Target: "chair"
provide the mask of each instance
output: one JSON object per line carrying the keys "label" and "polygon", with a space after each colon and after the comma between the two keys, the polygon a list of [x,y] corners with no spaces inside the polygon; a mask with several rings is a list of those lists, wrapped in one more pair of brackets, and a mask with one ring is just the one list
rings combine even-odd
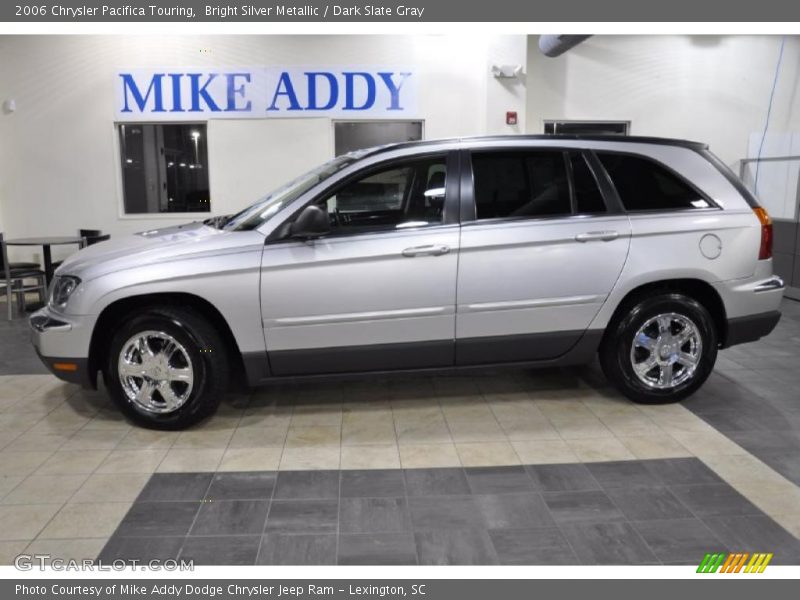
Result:
{"label": "chair", "polygon": [[[10,322],[13,317],[12,296],[16,295],[19,312],[25,312],[26,293],[33,291],[38,292],[40,303],[44,304],[46,300],[46,277],[44,271],[37,268],[13,268],[8,260],[6,243],[1,243],[0,264],[4,278],[1,282],[6,296],[7,308],[7,317]],[[35,284],[25,282],[30,280],[34,280]]]}
{"label": "chair", "polygon": [[[36,262],[17,262],[9,264],[12,269],[40,269],[40,264]],[[4,234],[0,231],[0,244],[2,244],[4,239]]]}

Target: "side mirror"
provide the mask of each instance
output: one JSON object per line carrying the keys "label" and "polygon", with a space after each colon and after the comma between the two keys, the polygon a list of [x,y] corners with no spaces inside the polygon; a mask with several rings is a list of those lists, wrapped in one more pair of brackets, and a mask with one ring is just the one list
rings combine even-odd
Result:
{"label": "side mirror", "polygon": [[330,221],[327,212],[318,206],[312,204],[305,207],[292,224],[290,228],[289,235],[294,238],[314,238],[326,235],[330,232]]}

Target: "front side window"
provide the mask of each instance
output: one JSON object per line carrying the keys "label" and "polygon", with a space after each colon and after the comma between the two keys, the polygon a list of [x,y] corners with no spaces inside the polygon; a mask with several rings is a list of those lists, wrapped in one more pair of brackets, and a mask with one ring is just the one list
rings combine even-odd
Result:
{"label": "front side window", "polygon": [[708,208],[712,206],[701,194],[663,166],[649,159],[630,155],[598,152],[597,155],[614,183],[622,203],[626,210],[631,211],[688,209],[695,208]]}
{"label": "front side window", "polygon": [[442,223],[444,214],[446,169],[445,157],[438,157],[410,161],[379,170],[347,183],[317,203],[326,209],[329,215],[333,233],[342,233],[415,227]]}

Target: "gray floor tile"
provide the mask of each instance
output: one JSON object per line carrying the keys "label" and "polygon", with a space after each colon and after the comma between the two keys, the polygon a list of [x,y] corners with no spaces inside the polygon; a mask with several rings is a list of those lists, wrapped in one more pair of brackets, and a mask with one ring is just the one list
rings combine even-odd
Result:
{"label": "gray floor tile", "polygon": [[414,536],[411,532],[392,533],[348,534],[343,533],[339,536],[338,557],[338,564],[343,565],[417,565],[417,554]]}
{"label": "gray floor tile", "polygon": [[608,490],[607,494],[629,520],[657,520],[687,518],[693,516],[692,512],[688,509],[665,487],[643,487],[641,488],[620,488]]}
{"label": "gray floor tile", "polygon": [[536,489],[543,491],[574,491],[599,489],[599,484],[584,464],[553,464],[551,465],[530,465],[526,467]]}
{"label": "gray floor tile", "polygon": [[143,489],[136,501],[141,502],[158,502],[162,501],[175,502],[199,501],[204,498],[213,477],[213,473],[157,473],[152,476]]}
{"label": "gray floor tile", "polygon": [[271,499],[277,475],[273,472],[232,472],[228,473],[216,473],[204,498],[208,500],[240,500]]}
{"label": "gray floor tile", "polygon": [[339,498],[339,481],[340,475],[339,471],[313,471],[279,471],[273,498],[278,499],[312,499]]}
{"label": "gray floor tile", "polygon": [[411,527],[407,503],[406,499],[402,497],[394,498],[341,498],[339,506],[339,529],[341,533],[371,533],[409,531]]}
{"label": "gray floor tile", "polygon": [[577,564],[577,558],[559,529],[555,528],[538,528],[536,529],[504,529],[492,530],[488,532],[501,564],[510,565],[570,565]]}
{"label": "gray floor tile", "polygon": [[516,528],[539,528],[556,526],[542,497],[537,493],[522,493],[520,494],[506,494],[478,495],[474,497],[486,528],[493,529]]}
{"label": "gray floor tile", "polygon": [[414,469],[405,471],[406,487],[408,496],[460,495],[471,493],[463,468],[436,468],[434,469]]}
{"label": "gray floor tile", "polygon": [[475,527],[483,524],[483,516],[473,496],[436,496],[434,497],[413,497],[408,499],[412,525],[415,530],[450,529],[461,529]]}
{"label": "gray floor tile", "polygon": [[676,564],[699,565],[706,553],[723,552],[728,552],[732,550],[725,546],[709,528],[700,519],[692,518],[673,520],[661,520],[631,523],[657,557],[662,563]]}
{"label": "gray floor tile", "polygon": [[490,565],[499,563],[498,558],[487,531],[482,529],[463,529],[461,530],[429,531],[415,532],[415,538],[420,565]]}
{"label": "gray floor tile", "polygon": [[405,484],[402,470],[395,469],[393,470],[346,470],[341,473],[341,498],[356,497],[390,497],[405,496]]}
{"label": "gray floor tile", "polygon": [[720,484],[693,485],[683,486],[672,486],[670,489],[677,498],[698,517],[737,515],[763,515],[760,510],[742,495],[726,483]]}
{"label": "gray floor tile", "polygon": [[184,540],[183,536],[169,537],[123,537],[116,535],[111,537],[97,558],[106,565],[118,560],[145,562],[152,560],[160,560],[177,559]]}
{"label": "gray floor tile", "polygon": [[197,565],[254,565],[255,563],[262,536],[258,536],[225,536],[203,537],[190,537],[185,540],[180,555],[180,560],[192,560]]}
{"label": "gray floor tile", "polygon": [[572,492],[546,492],[542,494],[551,513],[556,522],[562,524],[586,522],[610,522],[624,520],[624,516],[604,491],[574,491]]}
{"label": "gray floor tile", "polygon": [[670,486],[675,485],[704,484],[723,483],[722,479],[698,459],[694,458],[676,458],[672,459],[642,461],[642,465],[656,477],[662,484]]}
{"label": "gray floor tile", "polygon": [[199,502],[135,502],[116,530],[116,535],[144,537],[186,535],[190,528],[201,505]]}
{"label": "gray floor tile", "polygon": [[498,467],[479,467],[465,469],[468,484],[473,494],[493,494],[527,492],[534,491],[533,482],[523,466],[500,466]]}
{"label": "gray floor tile", "polygon": [[190,535],[242,535],[246,534],[259,535],[263,533],[268,510],[271,503],[267,500],[227,500],[203,503],[190,531]]}
{"label": "gray floor tile", "polygon": [[322,500],[274,500],[270,507],[266,525],[266,533],[335,533],[338,525],[338,499],[324,499]]}
{"label": "gray floor tile", "polygon": [[260,565],[331,565],[336,564],[337,535],[333,534],[279,534],[271,533],[263,536],[256,563]]}
{"label": "gray floor tile", "polygon": [[702,519],[721,541],[733,552],[770,552],[775,553],[771,563],[778,564],[800,564],[800,541],[767,516],[736,516],[708,517]]}
{"label": "gray floor tile", "polygon": [[589,463],[585,465],[603,489],[620,488],[661,485],[659,481],[640,461],[618,461],[612,462]]}
{"label": "gray floor tile", "polygon": [[627,565],[658,564],[659,561],[630,523],[601,523],[599,524],[576,524],[564,526],[562,530],[581,563],[589,565]]}

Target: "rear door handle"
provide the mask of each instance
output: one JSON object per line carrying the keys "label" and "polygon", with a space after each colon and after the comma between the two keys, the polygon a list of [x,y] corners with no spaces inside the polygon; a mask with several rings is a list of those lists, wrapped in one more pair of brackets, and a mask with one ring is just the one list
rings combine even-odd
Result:
{"label": "rear door handle", "polygon": [[407,248],[402,251],[402,255],[405,257],[430,256],[440,256],[449,253],[451,247],[444,245],[426,245],[424,246],[420,246]]}
{"label": "rear door handle", "polygon": [[583,243],[591,241],[610,241],[618,238],[620,234],[616,231],[594,231],[577,234],[574,239]]}

